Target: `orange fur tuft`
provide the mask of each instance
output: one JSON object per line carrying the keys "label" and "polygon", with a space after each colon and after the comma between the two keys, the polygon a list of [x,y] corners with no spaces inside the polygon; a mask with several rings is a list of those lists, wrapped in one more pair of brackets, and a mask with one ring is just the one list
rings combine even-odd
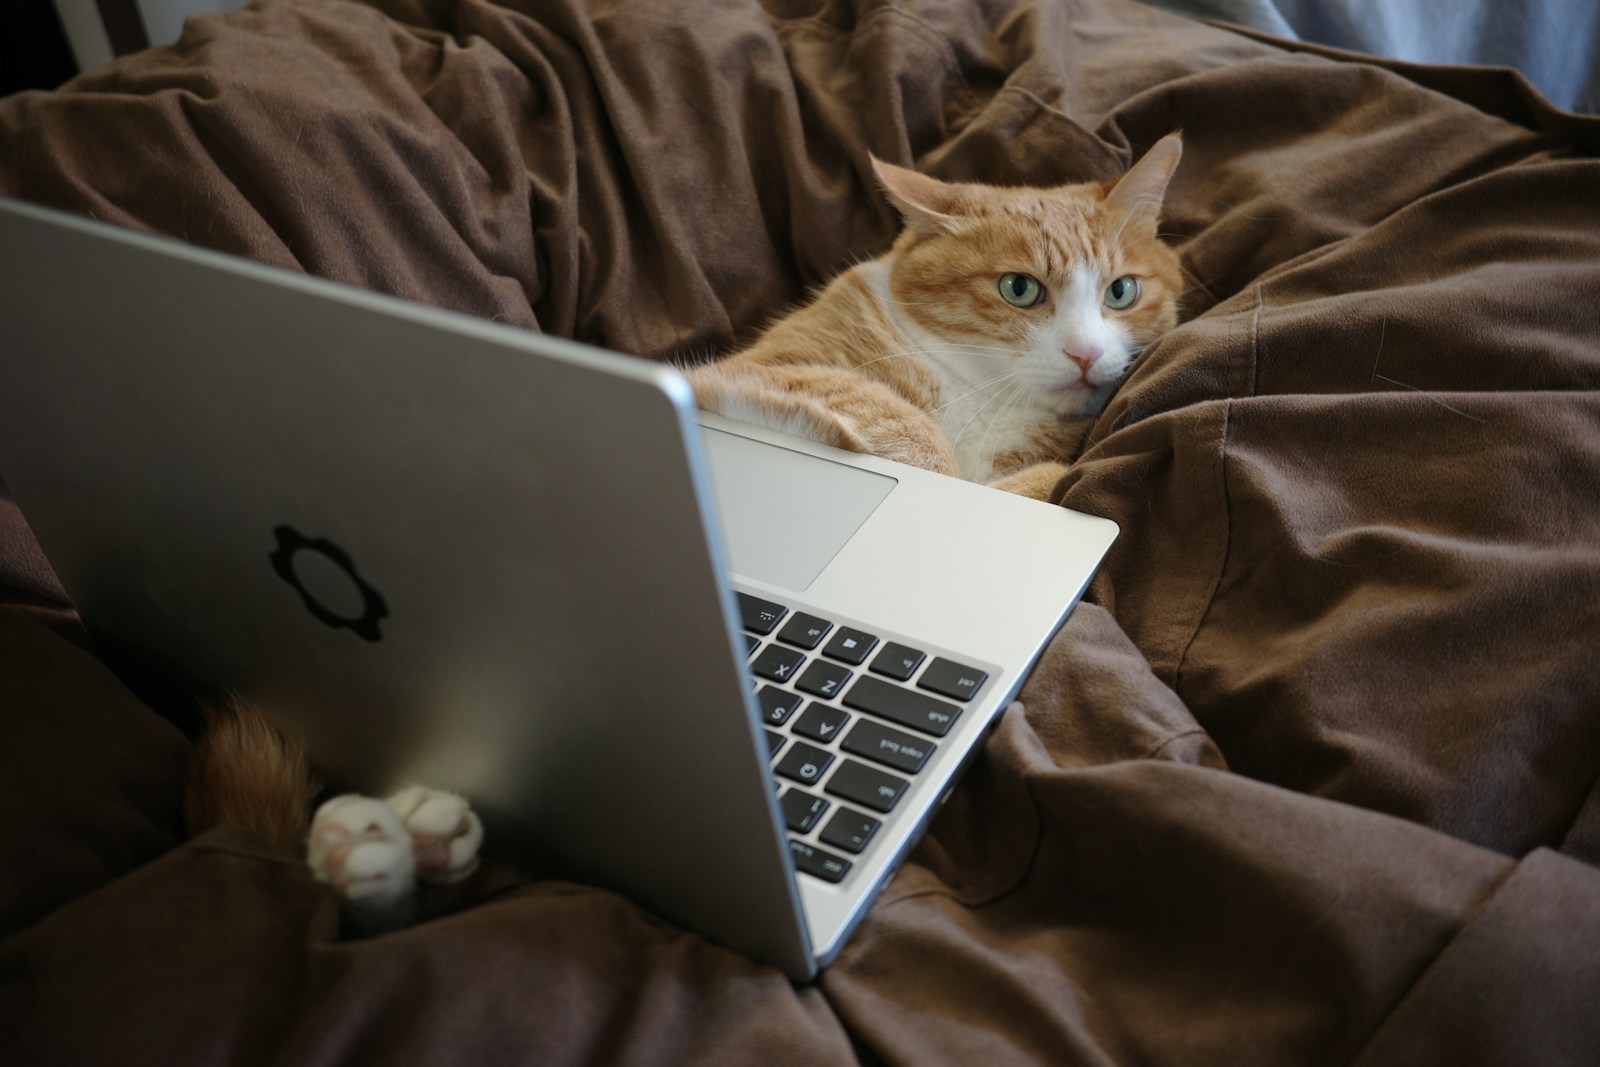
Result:
{"label": "orange fur tuft", "polygon": [[318,787],[311,777],[308,757],[300,740],[284,735],[253,707],[236,699],[221,703],[201,701],[206,728],[190,760],[185,801],[185,819],[191,835],[222,826],[242,828],[255,833],[273,845],[296,853],[303,851],[310,817],[310,806]]}

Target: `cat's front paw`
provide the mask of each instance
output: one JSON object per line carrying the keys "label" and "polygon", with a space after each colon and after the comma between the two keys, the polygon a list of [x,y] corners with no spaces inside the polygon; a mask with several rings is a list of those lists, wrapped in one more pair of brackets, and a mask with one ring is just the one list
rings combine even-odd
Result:
{"label": "cat's front paw", "polygon": [[388,797],[385,803],[398,817],[409,834],[413,845],[416,877],[423,881],[441,885],[459,882],[473,873],[478,865],[478,853],[484,835],[481,822],[464,799],[454,794],[412,785]]}

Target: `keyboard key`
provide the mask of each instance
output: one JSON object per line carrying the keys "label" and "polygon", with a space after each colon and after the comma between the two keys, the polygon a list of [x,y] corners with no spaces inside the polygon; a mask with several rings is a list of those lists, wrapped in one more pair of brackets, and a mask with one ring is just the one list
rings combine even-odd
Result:
{"label": "keyboard key", "polygon": [[761,642],[759,638],[749,634],[743,634],[746,644],[746,654],[747,658],[755,652],[760,646]]}
{"label": "keyboard key", "polygon": [[851,868],[851,863],[843,858],[802,842],[791,839],[789,843],[797,870],[832,883],[840,883]]}
{"label": "keyboard key", "polygon": [[965,702],[971,699],[980,689],[987,677],[986,672],[941,657],[935,659],[917,682],[918,686]]}
{"label": "keyboard key", "polygon": [[742,618],[742,624],[746,630],[762,635],[770,634],[788,610],[783,605],[740,592],[736,592],[736,599]]}
{"label": "keyboard key", "polygon": [[786,739],[782,734],[769,730],[764,730],[769,749],[769,760],[777,754],[784,744]]}
{"label": "keyboard key", "polygon": [[804,785],[815,785],[834,758],[831,753],[803,742],[794,741],[775,767],[776,773]]}
{"label": "keyboard key", "polygon": [[818,837],[822,842],[859,855],[865,848],[881,824],[878,820],[850,808],[841,806]]}
{"label": "keyboard key", "polygon": [[870,676],[861,676],[842,699],[847,706],[874,714],[906,727],[939,737],[947,733],[962,711],[960,707]]}
{"label": "keyboard key", "polygon": [[831,742],[837,738],[839,732],[850,719],[849,714],[839,709],[813,702],[795,722],[792,728],[793,732],[826,743]]}
{"label": "keyboard key", "polygon": [[831,622],[809,614],[797,612],[784,626],[777,636],[781,641],[809,650],[815,650],[833,626]]}
{"label": "keyboard key", "polygon": [[781,682],[788,682],[798,668],[806,660],[804,653],[777,645],[768,645],[752,662],[751,669],[758,676]]}
{"label": "keyboard key", "polygon": [[854,760],[847,759],[831,778],[825,788],[827,792],[884,813],[891,811],[909,784],[905,780],[867,766]]}
{"label": "keyboard key", "polygon": [[796,788],[789,788],[781,797],[780,804],[788,830],[798,833],[807,833],[812,829],[831,805],[827,800]]}
{"label": "keyboard key", "polygon": [[926,657],[922,651],[894,642],[888,642],[869,667],[872,672],[901,681],[908,681]]}
{"label": "keyboard key", "polygon": [[836,697],[842,693],[845,686],[853,676],[850,670],[840,665],[819,660],[816,660],[809,664],[795,683],[796,687],[811,694],[824,697]]}
{"label": "keyboard key", "polygon": [[769,726],[782,726],[805,700],[803,696],[768,685],[763,685],[757,692],[758,705],[764,722]]}
{"label": "keyboard key", "polygon": [[878,638],[874,635],[847,627],[841,627],[823,650],[823,654],[831,658],[853,665],[860,665],[878,642]]}
{"label": "keyboard key", "polygon": [[937,747],[933,743],[870,720],[862,719],[849,731],[841,745],[841,750],[870,759],[906,773],[917,773]]}

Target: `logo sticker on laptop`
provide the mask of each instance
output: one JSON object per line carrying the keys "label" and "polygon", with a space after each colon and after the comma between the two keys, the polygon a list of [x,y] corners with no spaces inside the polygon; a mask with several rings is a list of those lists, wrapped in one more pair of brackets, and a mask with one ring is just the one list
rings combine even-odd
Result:
{"label": "logo sticker on laptop", "polygon": [[274,528],[277,546],[269,557],[276,574],[300,593],[309,612],[328,627],[349,629],[366,641],[375,642],[382,638],[378,623],[389,614],[384,598],[359,575],[349,555],[326,538],[310,539],[285,523]]}

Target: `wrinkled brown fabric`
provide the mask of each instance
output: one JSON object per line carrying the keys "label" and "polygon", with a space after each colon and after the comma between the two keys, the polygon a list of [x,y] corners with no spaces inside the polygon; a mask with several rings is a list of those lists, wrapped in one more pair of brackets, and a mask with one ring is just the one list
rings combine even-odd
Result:
{"label": "wrinkled brown fabric", "polygon": [[332,901],[296,861],[226,832],[178,844],[182,735],[123,689],[92,654],[9,503],[1,499],[0,745],[0,1063],[727,1063],[1592,1064],[1600,1055],[1600,200],[1599,123],[1554,112],[1504,73],[1415,68],[1288,48],[1114,0],[700,0],[692,3],[266,0],[230,17],[193,19],[179,45],[130,57],[56,92],[0,100],[0,190],[391,293],[658,358],[705,358],[738,342],[852,260],[884,249],[897,222],[866,181],[868,152],[951,179],[1044,183],[1108,178],[1171,128],[1187,137],[1164,223],[1192,281],[1185,324],[1143,356],[1059,489],[1065,504],[1118,520],[1123,537],[975,767],[834,967],[807,989],[587,886],[483,880],[478,903],[389,938],[339,943]]}

